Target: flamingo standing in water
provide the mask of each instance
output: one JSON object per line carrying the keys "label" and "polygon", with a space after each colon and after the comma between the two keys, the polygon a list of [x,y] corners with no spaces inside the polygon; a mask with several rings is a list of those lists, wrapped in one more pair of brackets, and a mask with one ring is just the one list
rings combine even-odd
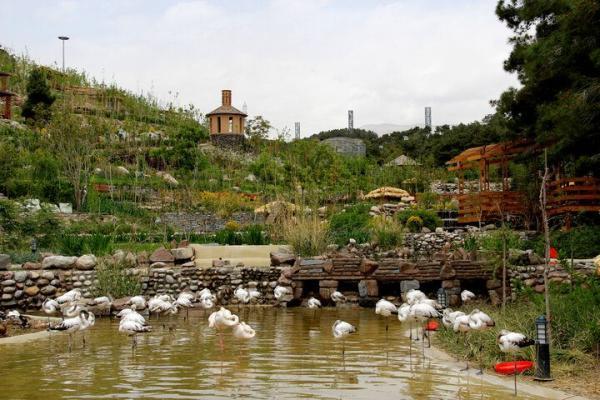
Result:
{"label": "flamingo standing in water", "polygon": [[184,321],[188,319],[189,315],[189,308],[193,307],[193,303],[192,303],[195,297],[192,293],[186,292],[182,292],[175,301],[174,303],[177,307],[181,307],[185,308],[186,312],[186,317],[185,315]]}
{"label": "flamingo standing in water", "polygon": [[[437,318],[441,315],[434,307],[426,302],[419,302],[415,304],[410,306],[409,317],[417,323],[417,326],[422,324],[422,345],[423,357],[424,355],[424,348],[425,328],[424,324],[431,318]],[[429,348],[430,346],[430,341],[429,336],[427,336],[428,340]],[[417,329],[417,335],[418,333],[418,327]]]}
{"label": "flamingo standing in water", "polygon": [[504,353],[511,353],[513,356],[514,369],[513,373],[514,377],[514,393],[517,397],[517,376],[516,353],[525,347],[535,344],[534,340],[527,337],[524,334],[516,332],[511,332],[507,330],[501,330],[497,337],[497,342],[501,351]]}
{"label": "flamingo standing in water", "polygon": [[216,302],[216,296],[213,294],[211,292],[208,288],[203,288],[198,294],[199,299],[200,297],[200,304],[202,308],[207,309],[213,308]]}
{"label": "flamingo standing in water", "polygon": [[223,307],[222,307],[217,311],[213,312],[208,318],[209,324],[209,328],[214,328],[218,332],[220,339],[220,343],[221,351],[225,350],[224,349],[223,339],[222,335],[221,330],[232,327],[239,323],[239,317],[236,315],[231,313],[231,311]]}
{"label": "flamingo standing in water", "polygon": [[389,326],[388,325],[388,319],[393,313],[397,313],[397,308],[394,304],[387,300],[382,298],[376,304],[375,309],[375,313],[384,317],[386,322],[385,328],[386,330],[386,342],[387,344]]}
{"label": "flamingo standing in water", "polygon": [[332,326],[332,333],[335,339],[342,339],[342,353],[343,363],[345,363],[345,337],[352,333],[356,333],[356,328],[349,323],[341,320],[336,320]]}
{"label": "flamingo standing in water", "polygon": [[346,296],[345,296],[340,292],[336,290],[330,295],[331,300],[335,303],[336,307],[338,303],[341,304],[345,303],[347,301]]}
{"label": "flamingo standing in water", "polygon": [[75,332],[79,331],[84,324],[88,324],[88,312],[84,310],[80,310],[79,314],[77,316],[64,319],[63,321],[58,324],[49,327],[48,329],[52,331],[66,331],[69,336],[68,348],[70,353],[72,346],[72,336]]}
{"label": "flamingo standing in water", "polygon": [[151,332],[151,327],[146,325],[144,320],[144,322],[139,321],[139,317],[143,317],[138,313],[131,309],[131,313],[126,313],[121,319],[119,326],[119,331],[128,335],[132,337],[132,353],[137,345],[137,340],[136,336],[141,333]]}
{"label": "flamingo standing in water", "polygon": [[275,298],[278,302],[281,302],[285,296],[291,294],[291,289],[288,287],[280,286],[276,286],[273,293]]}

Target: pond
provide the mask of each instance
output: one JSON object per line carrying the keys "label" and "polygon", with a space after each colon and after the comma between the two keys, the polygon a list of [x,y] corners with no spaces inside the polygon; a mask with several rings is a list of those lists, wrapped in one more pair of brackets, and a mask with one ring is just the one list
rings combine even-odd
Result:
{"label": "pond", "polygon": [[[511,390],[490,385],[473,375],[468,377],[441,363],[421,357],[419,344],[411,343],[404,333],[407,328],[391,318],[386,341],[385,321],[369,309],[323,309],[319,310],[249,307],[238,310],[233,306],[232,311],[240,314],[257,332],[256,338],[243,342],[238,341],[229,334],[225,334],[223,352],[215,332],[207,327],[207,313],[202,310],[193,310],[184,322],[183,315],[150,320],[154,331],[138,338],[138,347],[133,353],[130,338],[118,332],[118,319],[97,319],[96,325],[86,333],[86,347],[82,346],[81,333],[75,339],[72,351],[67,350],[67,334],[59,334],[34,342],[0,346],[0,398],[5,399],[154,399],[242,398],[247,399],[441,399],[513,399]],[[332,337],[331,326],[336,319],[343,319],[355,325],[359,330],[343,342]],[[342,359],[342,345],[346,353]]]}

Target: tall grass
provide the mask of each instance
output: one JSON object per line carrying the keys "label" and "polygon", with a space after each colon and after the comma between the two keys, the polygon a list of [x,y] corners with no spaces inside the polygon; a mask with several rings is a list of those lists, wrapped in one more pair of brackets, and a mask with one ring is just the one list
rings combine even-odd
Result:
{"label": "tall grass", "polygon": [[95,295],[109,295],[115,298],[137,295],[141,293],[141,286],[137,276],[133,274],[131,270],[127,268],[124,264],[110,260],[104,260],[96,267],[96,271],[98,283],[95,290]]}
{"label": "tall grass", "polygon": [[[551,286],[552,333],[551,358],[556,367],[557,374],[571,374],[586,368],[593,368],[600,343],[600,283],[594,279],[586,281],[583,285],[561,285]],[[486,304],[476,304],[465,307],[461,311],[469,312],[476,307],[489,314],[496,321],[496,326],[488,330],[467,333],[468,341],[464,341],[464,336],[451,330],[441,329],[436,336],[440,344],[451,353],[472,359],[481,356],[484,366],[491,367],[497,362],[505,360],[505,355],[501,353],[496,343],[496,336],[500,330],[504,329],[523,333],[535,339],[535,319],[544,313],[544,301],[542,295],[528,291],[521,295],[517,301],[508,305],[503,314],[499,309]],[[525,359],[535,360],[535,346],[523,349],[520,356]]]}
{"label": "tall grass", "polygon": [[369,229],[371,233],[371,238],[373,242],[383,249],[389,249],[397,247],[402,244],[403,236],[403,227],[397,221],[397,220],[391,217],[381,216],[376,216],[369,222]]}
{"label": "tall grass", "polygon": [[289,216],[282,221],[282,235],[285,242],[292,246],[296,254],[303,256],[314,256],[322,254],[329,243],[330,238],[328,226],[326,222],[320,220],[318,216],[313,213],[311,214],[301,213],[296,216]]}
{"label": "tall grass", "polygon": [[63,235],[58,238],[58,248],[61,254],[69,256],[79,256],[83,254],[93,254],[97,256],[101,256],[112,253],[113,247],[113,241],[111,236],[97,233],[88,236],[70,235]]}

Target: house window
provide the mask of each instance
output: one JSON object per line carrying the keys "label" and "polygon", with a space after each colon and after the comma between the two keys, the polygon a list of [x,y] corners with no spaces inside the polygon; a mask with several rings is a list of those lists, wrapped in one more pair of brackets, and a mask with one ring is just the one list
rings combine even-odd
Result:
{"label": "house window", "polygon": [[220,133],[221,131],[221,117],[219,117],[221,116],[217,117],[217,133]]}
{"label": "house window", "polygon": [[227,132],[232,133],[233,131],[233,117],[229,117],[229,131]]}

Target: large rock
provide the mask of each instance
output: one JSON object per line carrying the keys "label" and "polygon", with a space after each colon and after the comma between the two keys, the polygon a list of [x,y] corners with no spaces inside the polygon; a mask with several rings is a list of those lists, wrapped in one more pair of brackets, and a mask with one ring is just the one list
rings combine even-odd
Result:
{"label": "large rock", "polygon": [[57,288],[51,285],[47,285],[41,289],[40,293],[45,296],[50,296],[56,293]]}
{"label": "large rock", "polygon": [[22,271],[15,271],[14,276],[14,280],[17,282],[21,283],[26,281],[27,277],[27,271],[26,271],[20,270]]}
{"label": "large rock", "polygon": [[7,270],[11,263],[11,260],[9,255],[5,254],[0,254],[0,270]]}
{"label": "large rock", "polygon": [[35,286],[29,286],[31,287],[26,287],[24,290],[25,294],[31,297],[36,296],[40,291],[39,287]]}
{"label": "large rock", "polygon": [[41,269],[41,265],[40,263],[32,262],[26,262],[22,265],[22,269],[27,270],[37,270]]}
{"label": "large rock", "polygon": [[70,203],[59,203],[58,207],[60,212],[60,213],[67,214],[72,214],[73,212],[72,204]]}
{"label": "large rock", "polygon": [[117,311],[119,311],[125,308],[128,308],[129,306],[130,297],[126,297],[122,298],[116,299],[112,302],[112,308]]}
{"label": "large rock", "polygon": [[122,166],[118,166],[115,170],[116,174],[119,175],[129,175],[129,173],[130,173],[128,169]]}
{"label": "large rock", "polygon": [[149,258],[150,263],[162,262],[165,263],[173,263],[175,259],[172,253],[167,250],[163,248],[159,248],[153,252]]}
{"label": "large rock", "polygon": [[171,250],[171,252],[175,260],[179,261],[184,260],[190,260],[193,256],[194,255],[193,250],[191,247],[184,247],[180,248],[175,248]]}
{"label": "large rock", "polygon": [[96,265],[97,261],[96,257],[92,254],[87,254],[89,255],[83,255],[77,259],[75,265],[76,269],[81,270],[89,270],[93,269]]}
{"label": "large rock", "polygon": [[77,260],[77,257],[57,256],[50,256],[42,259],[42,269],[54,269],[52,268],[61,269],[69,269],[73,267]]}
{"label": "large rock", "polygon": [[159,171],[155,174],[160,177],[168,184],[173,186],[177,186],[179,183],[172,175],[166,172],[160,171]]}
{"label": "large rock", "polygon": [[285,252],[271,252],[270,254],[271,264],[275,266],[283,264],[294,264],[296,257],[294,254]]}

